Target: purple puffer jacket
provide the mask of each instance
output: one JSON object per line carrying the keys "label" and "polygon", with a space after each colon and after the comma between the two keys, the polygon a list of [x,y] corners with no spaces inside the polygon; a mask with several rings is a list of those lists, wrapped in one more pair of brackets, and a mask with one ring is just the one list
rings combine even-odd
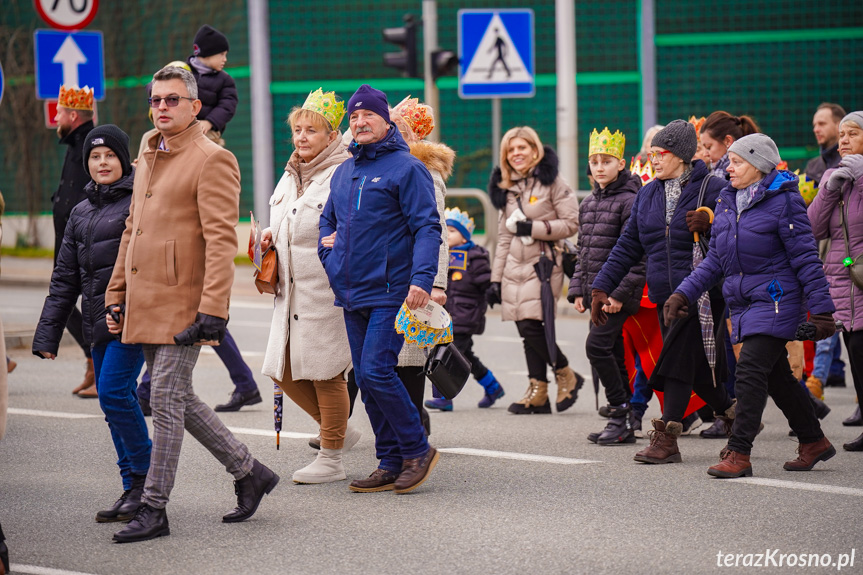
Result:
{"label": "purple puffer jacket", "polygon": [[840,222],[839,198],[845,198],[848,224],[850,254],[855,260],[863,254],[863,177],[853,182],[847,182],[838,190],[829,190],[826,184],[835,168],[826,171],[820,181],[824,184],[807,210],[816,239],[831,239],[831,247],[825,259],[824,266],[830,288],[830,292],[837,309],[835,317],[843,323],[846,331],[863,329],[863,292],[851,282],[849,273],[842,263],[846,255],[842,226]]}
{"label": "purple puffer jacket", "polygon": [[788,340],[794,340],[798,325],[806,320],[806,311],[817,314],[834,312],[834,308],[807,215],[804,201],[798,190],[798,177],[792,173],[773,169],[760,184],[750,205],[740,213],[736,207],[736,190],[729,184],[721,193],[716,206],[708,257],[677,287],[693,307],[699,295],[724,276],[723,295],[728,305],[732,327],[732,343],[739,343],[751,335],[767,335]]}

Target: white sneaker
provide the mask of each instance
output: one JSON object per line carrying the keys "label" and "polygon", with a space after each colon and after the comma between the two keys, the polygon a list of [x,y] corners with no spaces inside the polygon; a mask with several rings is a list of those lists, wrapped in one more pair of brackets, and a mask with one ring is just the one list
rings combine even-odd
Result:
{"label": "white sneaker", "polygon": [[336,450],[321,448],[315,460],[307,466],[297,471],[293,474],[292,479],[295,483],[302,484],[314,484],[334,482],[346,479],[346,474],[342,462],[342,450]]}

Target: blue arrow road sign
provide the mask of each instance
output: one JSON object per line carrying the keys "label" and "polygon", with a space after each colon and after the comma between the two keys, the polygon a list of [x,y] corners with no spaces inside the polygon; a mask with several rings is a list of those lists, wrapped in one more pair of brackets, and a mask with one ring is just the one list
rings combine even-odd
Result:
{"label": "blue arrow road sign", "polygon": [[463,98],[487,98],[532,97],[535,91],[534,34],[534,14],[532,9],[494,10],[477,10],[463,9],[458,12],[459,57],[460,61],[459,80],[459,95]]}
{"label": "blue arrow road sign", "polygon": [[102,32],[80,32],[72,33],[50,30],[36,30],[35,35],[35,62],[37,99],[56,99],[59,93],[60,86],[65,85],[82,87],[88,86],[94,90],[94,98],[101,101],[105,96],[105,86],[103,42]]}

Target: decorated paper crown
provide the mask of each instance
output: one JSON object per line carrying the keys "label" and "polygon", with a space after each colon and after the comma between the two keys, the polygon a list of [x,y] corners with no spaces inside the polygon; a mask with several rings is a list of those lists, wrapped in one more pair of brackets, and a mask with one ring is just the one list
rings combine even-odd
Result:
{"label": "decorated paper crown", "polygon": [[688,122],[694,126],[697,135],[700,139],[700,132],[703,125],[707,118],[703,117],[697,118],[694,115],[689,118]]}
{"label": "decorated paper crown", "polygon": [[612,135],[606,126],[603,131],[598,133],[595,128],[590,135],[588,156],[592,156],[595,154],[604,154],[612,156],[619,159],[623,159],[625,143],[625,136],[618,130]]}
{"label": "decorated paper crown", "polygon": [[633,158],[629,168],[631,173],[639,177],[642,181],[642,185],[645,185],[656,178],[655,171],[652,164],[649,160],[643,163],[639,160],[641,159]]}
{"label": "decorated paper crown", "polygon": [[472,235],[475,228],[475,223],[473,218],[469,217],[468,212],[463,212],[457,207],[451,209],[449,208],[445,209],[445,219],[448,224],[452,221],[459,226],[463,227],[468,233],[468,235]]}
{"label": "decorated paper crown", "polygon": [[404,336],[407,343],[411,343],[421,348],[427,348],[439,344],[453,342],[452,323],[450,315],[443,307],[430,300],[425,306],[411,311],[406,304],[402,304],[395,322],[396,331]]}
{"label": "decorated paper crown", "polygon": [[93,111],[94,107],[94,91],[87,86],[83,88],[61,86],[57,106],[75,110],[86,110]]}
{"label": "decorated paper crown", "polygon": [[818,192],[818,188],[815,184],[814,180],[810,178],[804,173],[800,175],[799,170],[795,170],[794,174],[797,174],[799,178],[798,187],[801,194],[807,206],[811,203]]}
{"label": "decorated paper crown", "polygon": [[309,110],[317,113],[325,118],[333,130],[337,130],[345,114],[345,105],[343,101],[338,101],[334,92],[328,92],[324,93],[320,87],[316,91],[310,92],[301,109]]}
{"label": "decorated paper crown", "polygon": [[432,110],[428,105],[420,103],[418,99],[408,96],[393,108],[406,122],[418,140],[422,140],[432,132],[435,126],[435,122]]}

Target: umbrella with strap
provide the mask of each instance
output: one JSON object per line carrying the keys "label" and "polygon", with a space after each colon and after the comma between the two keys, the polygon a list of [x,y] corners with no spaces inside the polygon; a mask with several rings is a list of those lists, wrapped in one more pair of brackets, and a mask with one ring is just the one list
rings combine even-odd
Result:
{"label": "umbrella with strap", "polygon": [[[553,244],[549,242],[543,242],[539,261],[533,266],[542,286],[540,294],[543,319],[543,325],[550,361],[553,368],[557,363],[557,351],[555,329],[555,300],[551,283],[553,269],[556,264],[554,259]],[[546,257],[546,245],[551,250],[550,256]]]}
{"label": "umbrella with strap", "polygon": [[274,383],[274,424],[276,435],[276,446],[278,451],[280,447],[280,432],[282,428],[283,400],[283,391],[277,383]]}

